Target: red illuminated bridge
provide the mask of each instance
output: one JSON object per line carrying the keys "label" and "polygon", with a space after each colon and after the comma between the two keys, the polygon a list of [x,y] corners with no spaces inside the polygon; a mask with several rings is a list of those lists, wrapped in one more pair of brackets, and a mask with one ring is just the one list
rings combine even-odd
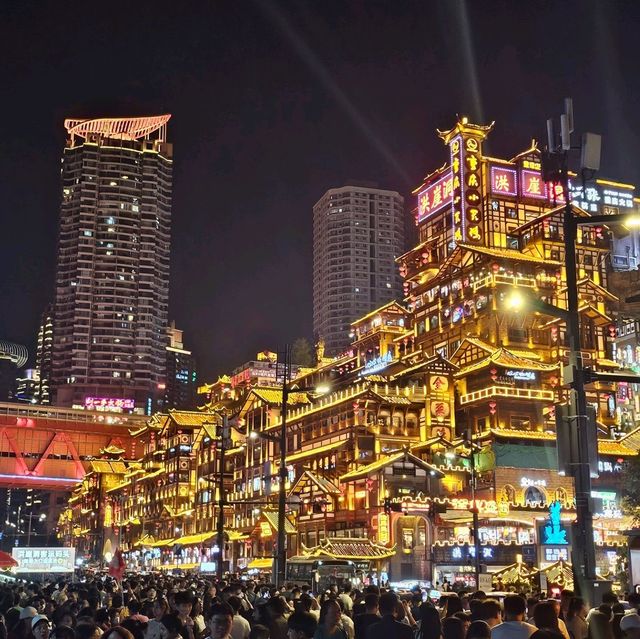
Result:
{"label": "red illuminated bridge", "polygon": [[100,458],[102,449],[112,445],[124,449],[123,458],[134,459],[141,453],[140,443],[130,436],[129,429],[148,419],[144,416],[95,412],[43,406],[7,403],[0,403],[0,487],[23,488],[27,487],[44,488],[51,490],[68,490],[84,477],[91,459]]}

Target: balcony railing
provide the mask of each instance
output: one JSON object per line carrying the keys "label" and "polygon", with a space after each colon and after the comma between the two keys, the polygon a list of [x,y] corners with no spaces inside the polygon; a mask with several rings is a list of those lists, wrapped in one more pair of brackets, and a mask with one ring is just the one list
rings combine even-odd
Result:
{"label": "balcony railing", "polygon": [[465,394],[460,397],[460,404],[464,405],[490,398],[498,397],[502,397],[514,399],[533,400],[553,402],[555,398],[554,390],[532,389],[503,386],[492,386]]}
{"label": "balcony railing", "polygon": [[534,277],[519,276],[497,273],[493,273],[473,283],[473,289],[474,293],[483,288],[487,287],[492,288],[499,284],[504,284],[512,286],[518,286],[534,288],[538,285]]}

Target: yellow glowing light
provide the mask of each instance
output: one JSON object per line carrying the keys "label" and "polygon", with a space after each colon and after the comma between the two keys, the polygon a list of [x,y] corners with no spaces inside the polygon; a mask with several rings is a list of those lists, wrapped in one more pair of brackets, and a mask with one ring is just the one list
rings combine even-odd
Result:
{"label": "yellow glowing light", "polygon": [[525,305],[525,299],[523,295],[517,290],[513,290],[507,297],[505,300],[505,304],[508,309],[514,311],[518,311],[522,309]]}

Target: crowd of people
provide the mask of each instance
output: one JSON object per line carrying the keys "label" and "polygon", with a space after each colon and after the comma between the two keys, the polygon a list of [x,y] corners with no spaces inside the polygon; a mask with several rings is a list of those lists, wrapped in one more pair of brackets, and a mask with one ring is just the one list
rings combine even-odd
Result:
{"label": "crowd of people", "polygon": [[640,639],[640,595],[632,594],[622,604],[613,593],[606,593],[600,606],[587,611],[584,600],[565,589],[559,599],[530,598],[511,593],[500,600],[482,592],[443,594],[439,601],[430,601],[420,588],[400,593],[372,586],[359,590],[331,587],[318,596],[313,595],[309,587],[288,584],[282,589],[252,581],[218,581],[186,576],[146,575],[126,578],[121,581],[95,576],[74,581],[61,580],[40,584],[17,582],[0,586],[0,639],[515,639]]}

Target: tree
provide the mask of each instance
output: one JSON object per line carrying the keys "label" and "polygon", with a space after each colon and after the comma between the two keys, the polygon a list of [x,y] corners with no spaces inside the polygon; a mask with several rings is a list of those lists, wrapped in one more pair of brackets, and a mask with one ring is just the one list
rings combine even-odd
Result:
{"label": "tree", "polygon": [[305,367],[313,367],[315,364],[315,357],[311,343],[305,337],[299,337],[293,343],[291,349],[291,363]]}
{"label": "tree", "polygon": [[635,456],[626,460],[623,471],[623,479],[622,484],[625,488],[623,493],[622,508],[624,513],[633,518],[634,525],[640,525],[640,456]]}

